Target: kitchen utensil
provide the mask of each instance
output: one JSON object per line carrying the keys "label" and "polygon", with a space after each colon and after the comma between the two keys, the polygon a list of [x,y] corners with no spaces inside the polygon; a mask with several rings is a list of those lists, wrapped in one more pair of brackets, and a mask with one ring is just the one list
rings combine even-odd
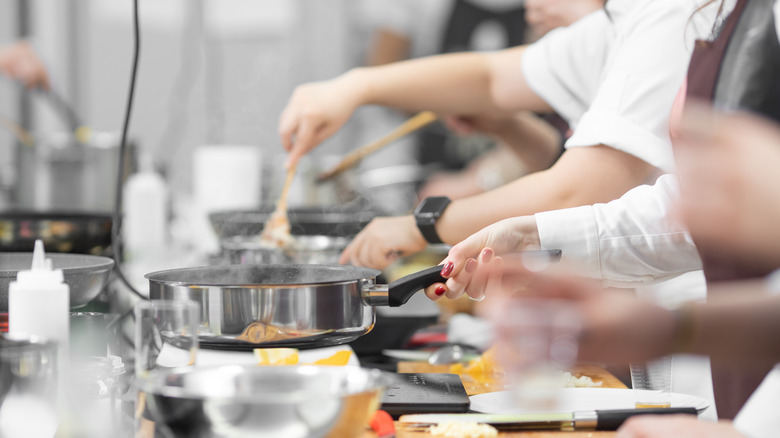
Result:
{"label": "kitchen utensil", "polygon": [[7,252],[26,252],[32,250],[35,240],[43,240],[46,253],[73,253],[98,255],[103,254],[111,244],[111,232],[112,220],[110,214],[61,211],[49,211],[13,210],[0,213],[0,251]]}
{"label": "kitchen utensil", "polygon": [[[316,207],[293,207],[288,209],[288,216],[291,226],[291,233],[296,236],[307,235],[320,235],[350,237],[354,236],[374,218],[379,213],[364,202],[349,203],[351,204]],[[258,236],[275,207],[270,205],[266,205],[258,210],[214,212],[210,214],[210,221],[218,236],[223,239],[235,236]]]}
{"label": "kitchen utensil", "polygon": [[321,235],[315,236],[296,236],[291,244],[282,248],[273,248],[263,244],[257,236],[248,237],[236,236],[222,240],[220,244],[225,261],[229,264],[336,264],[342,251],[346,248],[350,240],[344,237],[336,237]]}
{"label": "kitchen utensil", "polygon": [[7,116],[0,115],[0,127],[6,129],[22,144],[26,146],[34,146],[35,141],[33,136],[25,129],[20,125],[14,121],[6,117]]}
{"label": "kitchen utensil", "polygon": [[519,414],[492,415],[488,414],[433,414],[405,415],[401,417],[399,427],[405,429],[425,429],[436,424],[448,422],[471,422],[488,424],[500,430],[587,430],[610,431],[616,430],[631,417],[639,415],[697,415],[696,409],[691,407],[675,408],[606,410],[593,410],[559,413]]}
{"label": "kitchen utensil", "polygon": [[54,436],[57,426],[56,410],[57,390],[57,344],[36,337],[2,334],[0,338],[0,419],[0,436],[6,437],[19,436]]}
{"label": "kitchen utensil", "polygon": [[150,298],[157,300],[192,300],[201,303],[200,346],[206,348],[245,349],[259,347],[289,346],[302,348],[319,347],[349,342],[370,331],[375,321],[375,306],[401,306],[418,290],[443,280],[439,265],[402,278],[388,285],[377,285],[374,280],[381,273],[377,270],[347,266],[317,265],[235,265],[168,270],[145,275],[150,285]]}
{"label": "kitchen utensil", "polygon": [[158,359],[165,349],[166,367],[181,367],[195,364],[198,347],[198,328],[200,320],[199,316],[200,310],[198,303],[190,301],[139,301],[135,306],[135,376],[143,377],[158,366]]}
{"label": "kitchen utensil", "polygon": [[[64,277],[64,282],[70,286],[70,303],[72,309],[84,306],[100,293],[108,280],[110,272],[114,264],[113,260],[105,257],[70,254],[47,254],[47,258],[52,260],[54,269],[62,269]],[[8,288],[10,283],[15,280],[18,271],[30,269],[32,261],[32,253],[0,253],[0,312],[8,312]]]}
{"label": "kitchen utensil", "polygon": [[385,378],[380,371],[353,367],[321,367],[311,366],[265,367],[232,365],[232,366],[160,369],[153,371],[140,383],[151,419],[171,438],[221,438],[251,436],[302,438],[331,437],[335,438],[361,436],[378,404],[385,385]]}
{"label": "kitchen utensil", "polygon": [[381,149],[391,143],[434,122],[438,117],[432,112],[425,111],[418,114],[409,119],[397,128],[388,134],[372,143],[361,147],[351,152],[344,157],[342,161],[331,169],[320,174],[317,180],[321,182],[328,180],[359,163],[365,157]]}
{"label": "kitchen utensil", "polygon": [[431,365],[441,365],[458,363],[462,361],[466,354],[466,351],[460,345],[454,344],[450,344],[439,348],[431,354],[427,361]]}
{"label": "kitchen utensil", "polygon": [[[651,391],[611,388],[562,388],[558,412],[568,412],[592,410],[634,409],[636,399],[652,396]],[[489,414],[520,414],[543,413],[547,410],[518,405],[512,391],[499,391],[471,396],[471,411]],[[686,394],[671,393],[672,408],[685,407],[694,407],[699,413],[709,407],[710,402],[702,398]]]}
{"label": "kitchen utensil", "polygon": [[284,247],[291,242],[290,223],[287,216],[287,202],[290,188],[294,179],[296,170],[296,166],[294,165],[287,170],[284,184],[275,209],[264,226],[260,236],[261,241],[274,247]]}

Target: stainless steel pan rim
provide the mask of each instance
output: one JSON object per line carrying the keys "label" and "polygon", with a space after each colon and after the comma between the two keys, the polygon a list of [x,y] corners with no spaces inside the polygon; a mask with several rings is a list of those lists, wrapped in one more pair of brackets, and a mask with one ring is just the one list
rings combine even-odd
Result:
{"label": "stainless steel pan rim", "polygon": [[[369,392],[385,386],[390,380],[380,370],[355,367],[340,367],[309,365],[298,365],[279,367],[262,367],[254,365],[215,365],[203,367],[187,367],[161,368],[151,371],[147,377],[141,379],[140,387],[143,392],[167,397],[216,402],[222,401],[233,403],[259,402],[266,403],[292,403],[318,398],[332,398]],[[276,386],[282,386],[285,381],[297,384],[295,388],[287,387],[276,391],[250,392],[241,386],[247,384],[251,387],[253,383],[276,382]],[[333,380],[329,386],[316,388],[306,388],[308,381],[319,377]],[[206,380],[208,385],[188,385],[187,377]]]}

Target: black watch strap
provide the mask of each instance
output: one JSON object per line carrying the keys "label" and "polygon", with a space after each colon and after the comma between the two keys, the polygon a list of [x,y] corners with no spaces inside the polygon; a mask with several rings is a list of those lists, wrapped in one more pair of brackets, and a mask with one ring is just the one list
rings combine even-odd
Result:
{"label": "black watch strap", "polygon": [[433,244],[438,244],[443,243],[435,229],[436,222],[451,202],[449,198],[445,197],[429,197],[420,202],[415,210],[414,214],[417,226],[426,241]]}

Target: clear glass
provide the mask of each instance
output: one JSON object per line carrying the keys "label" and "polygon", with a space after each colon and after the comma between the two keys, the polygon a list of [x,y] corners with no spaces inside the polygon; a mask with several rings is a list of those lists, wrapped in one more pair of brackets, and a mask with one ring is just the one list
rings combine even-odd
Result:
{"label": "clear glass", "polygon": [[[135,367],[136,385],[142,385],[150,371],[158,368],[190,366],[195,365],[198,347],[198,329],[200,322],[200,305],[192,301],[151,300],[137,303],[134,310],[135,314]],[[135,429],[137,437],[165,436],[159,431],[151,420],[146,405],[146,394],[136,390]]]}
{"label": "clear glass", "polygon": [[145,377],[149,371],[158,367],[173,367],[194,365],[198,348],[198,329],[200,321],[200,307],[198,303],[191,301],[185,301],[152,300],[137,303],[135,307],[135,371],[137,379]]}
{"label": "clear glass", "polygon": [[498,346],[498,357],[507,372],[507,378],[515,400],[522,408],[545,410],[555,409],[558,404],[560,390],[563,385],[562,372],[570,370],[576,362],[578,347],[578,338],[582,325],[579,311],[570,303],[563,300],[519,298],[511,298],[504,303],[500,322],[496,323]]}
{"label": "clear glass", "polygon": [[638,408],[660,408],[671,407],[672,365],[672,359],[669,355],[646,363],[635,364],[635,363],[630,364],[632,388],[640,390],[653,391],[652,393],[642,393],[636,401],[634,405]]}

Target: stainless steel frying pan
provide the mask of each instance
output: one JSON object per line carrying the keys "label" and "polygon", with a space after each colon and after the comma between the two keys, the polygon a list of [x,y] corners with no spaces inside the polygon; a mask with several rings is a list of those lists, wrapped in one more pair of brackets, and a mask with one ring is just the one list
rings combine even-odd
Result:
{"label": "stainless steel frying pan", "polygon": [[233,265],[169,270],[148,274],[151,299],[172,300],[193,300],[201,304],[200,342],[202,347],[220,349],[248,349],[260,347],[285,347],[312,348],[349,342],[370,331],[375,321],[375,306],[402,306],[415,293],[425,287],[444,280],[440,273],[441,265],[402,278],[388,285],[376,284],[375,280],[381,271],[347,266],[317,265]]}

